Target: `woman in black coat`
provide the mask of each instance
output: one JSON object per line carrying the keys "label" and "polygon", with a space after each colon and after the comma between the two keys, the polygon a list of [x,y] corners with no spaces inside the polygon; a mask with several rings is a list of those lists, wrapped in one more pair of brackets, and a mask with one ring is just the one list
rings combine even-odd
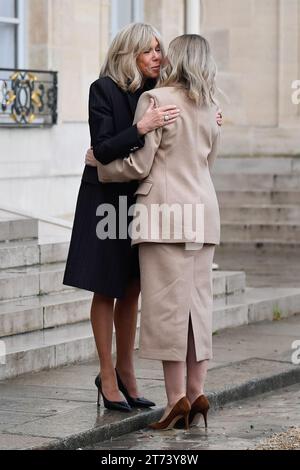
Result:
{"label": "woman in black coat", "polygon": [[[94,292],[91,310],[91,320],[100,362],[101,378],[99,373],[95,382],[98,389],[98,401],[101,392],[106,408],[130,411],[132,407],[144,407],[155,406],[153,402],[139,397],[134,372],[133,355],[137,320],[138,300],[140,290],[138,257],[137,248],[132,248],[130,238],[98,238],[96,231],[97,225],[103,217],[96,215],[97,208],[103,204],[110,204],[115,208],[118,234],[119,204],[119,197],[127,198],[127,208],[136,202],[134,193],[138,186],[138,182],[103,184],[99,183],[96,168],[85,165],[78,197],[70,246],[63,283],[69,285]],[[162,45],[159,35],[149,24],[132,24],[123,29],[112,42],[99,78],[90,86],[89,105],[89,122],[92,148],[96,159],[105,165],[118,158],[127,156],[144,145],[143,135],[161,126],[172,124],[180,114],[174,105],[155,109],[153,102],[138,125],[132,125],[138,99],[144,91],[154,87],[160,72],[160,67],[163,57]],[[113,363],[112,350],[113,320],[115,325],[117,358],[115,367]],[[127,217],[126,229],[132,219]],[[127,401],[122,400],[121,390]]]}

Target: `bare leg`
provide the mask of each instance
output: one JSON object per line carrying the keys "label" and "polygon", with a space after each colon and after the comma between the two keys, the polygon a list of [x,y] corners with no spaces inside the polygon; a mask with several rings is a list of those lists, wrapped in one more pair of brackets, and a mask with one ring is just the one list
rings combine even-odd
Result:
{"label": "bare leg", "polygon": [[91,310],[91,321],[97,349],[100,363],[102,387],[103,392],[107,399],[113,401],[120,401],[124,400],[123,396],[120,394],[117,383],[112,357],[112,344],[113,322],[113,307],[114,299],[109,297],[98,294],[94,294]]}
{"label": "bare leg", "polygon": [[197,362],[196,357],[194,338],[191,319],[189,321],[188,345],[187,358],[187,396],[191,404],[193,403],[198,396],[204,393],[204,385],[206,377],[208,364],[208,360],[205,360]]}
{"label": "bare leg", "polygon": [[177,402],[179,400],[186,395],[185,388],[185,362],[173,361],[163,361],[163,365],[165,384],[166,391],[168,402],[167,406],[163,415],[160,421],[162,421],[169,414],[171,410]]}
{"label": "bare leg", "polygon": [[125,297],[116,301],[114,313],[114,320],[116,332],[116,339],[117,355],[116,368],[121,378],[131,397],[136,398],[140,396],[137,387],[134,370],[134,347],[137,321],[138,301],[140,290],[140,284],[138,280],[134,280],[130,284],[127,289]]}

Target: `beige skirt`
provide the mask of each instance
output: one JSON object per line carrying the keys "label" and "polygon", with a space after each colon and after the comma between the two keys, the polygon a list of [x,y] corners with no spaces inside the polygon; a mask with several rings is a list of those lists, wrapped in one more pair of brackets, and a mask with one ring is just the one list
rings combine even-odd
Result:
{"label": "beige skirt", "polygon": [[185,244],[143,243],[139,245],[139,254],[141,277],[141,316],[139,356],[143,358],[172,361],[186,361],[189,319],[191,317],[194,336],[197,361],[212,359],[212,320],[213,300],[212,267],[215,245],[205,244],[201,249],[189,251],[185,249]]}

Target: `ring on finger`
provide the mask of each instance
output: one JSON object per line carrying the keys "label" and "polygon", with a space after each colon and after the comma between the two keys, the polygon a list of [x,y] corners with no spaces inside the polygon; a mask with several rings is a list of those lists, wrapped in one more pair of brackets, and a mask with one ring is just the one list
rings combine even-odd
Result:
{"label": "ring on finger", "polygon": [[167,114],[165,115],[164,116],[164,121],[168,121],[169,119],[169,115]]}

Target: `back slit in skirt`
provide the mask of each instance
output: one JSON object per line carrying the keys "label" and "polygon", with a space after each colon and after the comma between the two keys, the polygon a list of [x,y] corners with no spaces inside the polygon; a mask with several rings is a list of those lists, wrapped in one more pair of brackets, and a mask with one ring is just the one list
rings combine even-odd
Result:
{"label": "back slit in skirt", "polygon": [[186,250],[184,243],[173,244],[155,243],[141,243],[139,247],[142,298],[140,336],[139,356],[143,358],[170,361],[186,361],[189,320],[190,315],[193,330],[197,362],[212,358],[212,321],[213,299],[212,267],[215,248],[215,244],[205,244],[200,250]]}

